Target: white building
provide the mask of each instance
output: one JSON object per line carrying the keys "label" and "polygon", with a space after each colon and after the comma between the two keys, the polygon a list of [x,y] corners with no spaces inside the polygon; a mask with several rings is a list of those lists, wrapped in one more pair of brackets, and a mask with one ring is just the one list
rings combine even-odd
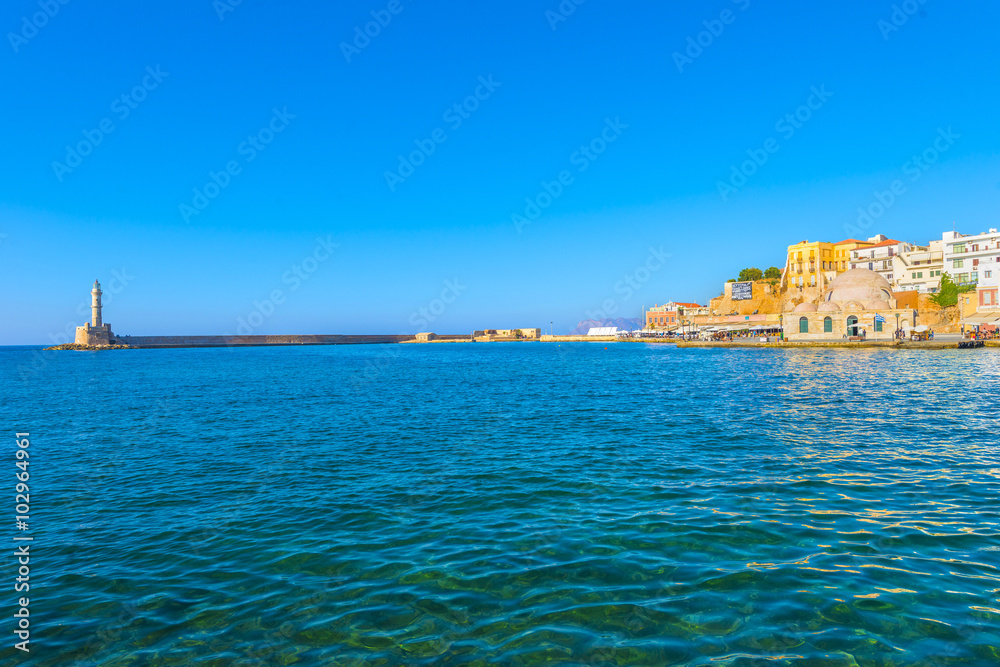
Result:
{"label": "white building", "polygon": [[929,246],[913,246],[911,250],[893,256],[893,275],[895,279],[893,286],[894,291],[917,291],[923,293],[936,293],[939,289],[941,277],[944,266],[943,240],[930,241]]}
{"label": "white building", "polygon": [[981,283],[995,286],[1000,269],[1000,234],[996,228],[991,228],[988,232],[975,235],[964,235],[957,232],[944,232],[942,241],[944,246],[944,271],[948,273],[954,282],[961,284]]}
{"label": "white building", "polygon": [[874,271],[887,280],[891,285],[895,284],[895,278],[894,257],[910,251],[914,248],[908,243],[886,238],[883,234],[867,239],[874,244],[851,250],[850,269],[862,268]]}

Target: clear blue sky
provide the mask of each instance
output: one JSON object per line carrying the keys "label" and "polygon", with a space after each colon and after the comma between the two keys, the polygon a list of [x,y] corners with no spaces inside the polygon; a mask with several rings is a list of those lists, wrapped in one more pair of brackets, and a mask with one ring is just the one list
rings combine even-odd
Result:
{"label": "clear blue sky", "polygon": [[[535,326],[565,331],[610,302],[614,316],[639,317],[642,307],[669,300],[708,302],[741,267],[782,265],[785,246],[803,239],[838,241],[875,197],[900,178],[907,189],[866,232],[924,243],[953,226],[972,234],[996,225],[1000,195],[1000,42],[996,38],[1000,7],[991,2],[914,1],[893,18],[893,3],[855,0],[833,3],[746,0],[691,3],[585,1],[558,22],[559,0],[439,4],[423,0],[278,3],[246,0],[219,15],[223,2],[68,3],[10,0],[1,9],[0,80],[4,93],[0,191],[0,262],[4,279],[2,344],[42,344],[87,318],[77,313],[95,277],[116,289],[104,317],[122,334],[230,333],[261,304],[255,333],[465,332],[484,327]],[[719,182],[770,139],[777,150],[739,187],[720,196]],[[953,137],[914,180],[903,167],[950,127]],[[527,226],[511,222],[544,187],[563,191]],[[398,160],[429,140],[435,150],[402,179]],[[344,52],[375,14],[388,24]],[[226,185],[200,201],[211,172]],[[808,118],[795,127],[778,122],[797,111]],[[462,115],[452,108],[478,92]],[[593,142],[592,160],[577,151]],[[671,256],[651,260],[650,247]],[[263,303],[278,289],[280,304]]]}

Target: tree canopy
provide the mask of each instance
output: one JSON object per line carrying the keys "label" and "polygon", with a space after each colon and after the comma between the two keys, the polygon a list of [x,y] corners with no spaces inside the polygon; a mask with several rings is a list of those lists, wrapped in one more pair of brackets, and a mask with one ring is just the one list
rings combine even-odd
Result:
{"label": "tree canopy", "polygon": [[948,273],[944,272],[941,278],[939,291],[929,298],[933,303],[942,308],[956,305],[958,298],[958,287],[953,281]]}
{"label": "tree canopy", "polygon": [[769,279],[780,279],[781,275],[781,271],[778,267],[772,266],[767,269],[764,273],[764,278]]}
{"label": "tree canopy", "polygon": [[764,275],[760,269],[756,268],[746,268],[740,271],[738,279],[740,282],[753,281],[757,281],[762,279]]}

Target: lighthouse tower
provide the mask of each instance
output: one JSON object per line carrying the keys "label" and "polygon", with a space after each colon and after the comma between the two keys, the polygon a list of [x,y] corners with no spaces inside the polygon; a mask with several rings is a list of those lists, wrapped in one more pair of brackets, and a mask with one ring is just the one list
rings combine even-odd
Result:
{"label": "lighthouse tower", "polygon": [[102,290],[99,282],[95,278],[95,282],[91,292],[92,298],[92,317],[91,326],[94,328],[102,328],[102,306],[101,302]]}
{"label": "lighthouse tower", "polygon": [[117,341],[108,324],[103,322],[102,315],[102,291],[99,281],[95,280],[91,293],[91,306],[92,314],[91,321],[76,328],[75,344],[91,347],[106,347]]}

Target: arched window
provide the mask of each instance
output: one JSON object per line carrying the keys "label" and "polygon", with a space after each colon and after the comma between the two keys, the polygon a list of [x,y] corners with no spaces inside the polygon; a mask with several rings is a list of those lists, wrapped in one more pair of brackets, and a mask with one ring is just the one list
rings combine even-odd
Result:
{"label": "arched window", "polygon": [[852,315],[848,317],[846,322],[847,328],[847,336],[858,336],[858,318]]}
{"label": "arched window", "polygon": [[875,331],[878,332],[882,332],[883,330],[883,322],[879,320],[875,320]]}
{"label": "arched window", "polygon": [[803,316],[799,321],[799,333],[809,333],[809,325],[808,318]]}
{"label": "arched window", "polygon": [[832,333],[832,327],[833,323],[831,317],[827,316],[824,320],[824,333]]}

